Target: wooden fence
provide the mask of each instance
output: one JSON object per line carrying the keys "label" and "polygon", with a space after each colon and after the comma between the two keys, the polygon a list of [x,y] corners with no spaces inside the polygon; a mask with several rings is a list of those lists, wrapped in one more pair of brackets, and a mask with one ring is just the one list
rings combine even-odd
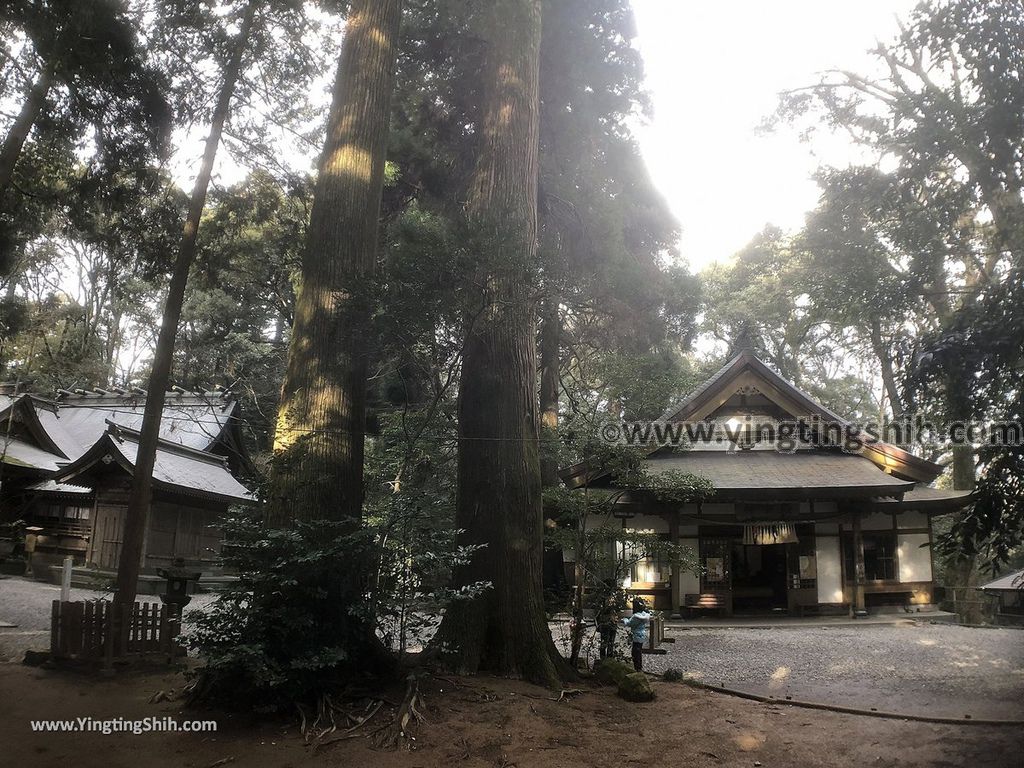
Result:
{"label": "wooden fence", "polygon": [[973,623],[989,623],[994,622],[998,611],[998,598],[993,595],[987,594],[973,586],[967,587],[945,587],[945,597],[950,600],[952,612],[958,614],[960,622]]}
{"label": "wooden fence", "polygon": [[648,630],[648,641],[646,646],[642,649],[644,653],[663,654],[668,653],[667,649],[658,647],[665,643],[675,643],[675,638],[666,637],[664,615],[660,612],[655,612],[652,616]]}
{"label": "wooden fence", "polygon": [[105,666],[110,666],[115,658],[146,656],[165,656],[169,662],[178,652],[177,637],[180,633],[180,618],[174,605],[138,602],[117,612],[112,602],[102,601],[81,601],[69,602],[54,600],[52,606],[51,629],[51,656],[60,659],[104,660]]}

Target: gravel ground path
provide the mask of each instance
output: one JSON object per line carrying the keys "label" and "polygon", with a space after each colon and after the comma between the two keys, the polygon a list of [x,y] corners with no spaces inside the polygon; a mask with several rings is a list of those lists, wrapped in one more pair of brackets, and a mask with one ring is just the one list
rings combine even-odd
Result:
{"label": "gravel ground path", "polygon": [[[697,680],[781,698],[786,696],[843,705],[920,714],[1024,719],[1024,629],[975,629],[946,624],[930,624],[907,620],[894,625],[820,626],[762,628],[667,629],[676,642],[662,645],[669,652],[663,655],[645,655],[645,669],[658,673],[673,667]],[[0,579],[0,622],[18,625],[0,629],[0,661],[20,662],[25,650],[48,648],[50,607],[60,590],[56,586],[14,577]],[[72,600],[109,597],[109,593],[73,588]],[[552,623],[553,634],[559,647],[568,650],[565,625]],[[215,598],[212,594],[195,595],[189,608],[202,608]],[[158,601],[156,596],[140,596],[139,600]],[[626,648],[624,633],[619,633],[623,652]]]}
{"label": "gravel ground path", "polygon": [[687,676],[705,682],[768,695],[916,714],[1024,719],[1024,631],[1013,629],[982,629],[907,621],[894,625],[869,625],[857,627],[813,627],[758,629],[699,629],[670,631],[676,642],[665,644],[667,655],[645,655],[645,669],[659,673],[670,667],[682,670]]}
{"label": "gravel ground path", "polygon": [[[19,577],[0,578],[0,662],[21,661],[25,650],[44,650],[49,648],[49,632],[52,601],[60,597],[60,587]],[[72,588],[71,600],[84,600],[111,597],[111,592]],[[214,595],[206,593],[194,596],[189,608],[202,607],[213,599]],[[160,602],[159,597],[152,595],[140,595],[137,600],[145,602]],[[15,624],[6,628],[5,624]]]}

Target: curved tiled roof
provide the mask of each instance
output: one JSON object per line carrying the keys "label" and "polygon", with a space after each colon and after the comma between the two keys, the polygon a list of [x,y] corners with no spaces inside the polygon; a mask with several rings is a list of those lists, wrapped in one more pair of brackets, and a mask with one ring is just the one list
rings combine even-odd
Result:
{"label": "curved tiled roof", "polygon": [[798,494],[804,491],[847,493],[853,489],[861,496],[880,496],[905,493],[914,487],[914,482],[902,480],[882,472],[868,459],[855,455],[826,451],[799,451],[789,454],[772,451],[706,451],[696,450],[647,458],[642,465],[653,475],[669,471],[681,471],[708,479],[720,495],[728,495],[741,491],[753,493],[760,491],[790,491]]}
{"label": "curved tiled roof", "polygon": [[[668,423],[677,423],[705,419],[707,413],[726,400],[732,393],[729,388],[747,372],[775,392],[780,400],[788,401],[792,409],[797,409],[802,412],[790,414],[794,419],[819,418],[828,425],[851,426],[849,422],[799,389],[748,351],[742,351],[730,360],[678,404],[666,412],[660,421]],[[926,484],[936,479],[943,471],[942,466],[914,455],[898,446],[878,441],[868,441],[863,444],[860,455],[862,471],[874,470],[875,476],[864,475],[865,487],[886,486],[887,480],[879,480],[878,476],[890,477],[895,474],[909,479],[900,481],[908,491],[917,483]],[[559,471],[560,475],[568,487],[576,487],[605,476],[599,469],[595,475],[587,460]],[[799,450],[800,454],[827,455],[832,451],[831,447],[818,450]],[[655,447],[650,452],[650,458],[665,455],[665,448]],[[762,449],[753,452],[768,453]]]}
{"label": "curved tiled roof", "polygon": [[[253,503],[253,494],[231,474],[225,458],[160,439],[153,471],[153,486],[170,491],[230,502]],[[51,479],[61,484],[83,484],[82,479],[99,464],[116,463],[129,473],[133,473],[138,450],[138,432],[109,423],[107,432],[87,451],[75,461],[59,470]]]}
{"label": "curved tiled roof", "polygon": [[0,459],[4,464],[51,472],[58,468],[61,458],[32,444],[13,438],[6,438],[0,435]]}
{"label": "curved tiled roof", "polygon": [[[28,394],[14,396],[0,392],[0,417],[15,421],[20,430],[16,439],[5,439],[0,433],[0,450],[7,444],[3,459],[5,463],[33,469],[57,482],[69,482],[99,455],[113,455],[128,472],[133,471],[137,447],[137,434],[142,425],[145,405],[145,392],[64,392],[56,402]],[[224,458],[209,451],[222,445],[233,451],[239,449],[228,430],[238,428],[238,404],[225,392],[192,393],[173,391],[167,393],[160,429],[160,442],[154,470],[154,484],[179,493],[194,494],[230,501],[252,501],[250,492],[234,478]],[[32,489],[41,492],[58,492],[44,481]],[[243,467],[248,458],[241,455]]]}
{"label": "curved tiled roof", "polygon": [[[39,419],[44,428],[72,459],[84,453],[107,430],[107,422],[113,422],[130,430],[140,430],[146,398],[129,395],[81,395],[62,399],[54,410],[39,410]],[[236,414],[236,403],[214,393],[200,395],[171,392],[167,396],[160,432],[161,439],[201,450],[209,449],[227,428]]]}

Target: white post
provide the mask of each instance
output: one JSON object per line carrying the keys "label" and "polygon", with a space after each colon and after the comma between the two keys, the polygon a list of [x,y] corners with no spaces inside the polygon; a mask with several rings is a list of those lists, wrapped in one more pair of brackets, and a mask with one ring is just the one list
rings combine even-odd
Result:
{"label": "white post", "polygon": [[70,601],[71,576],[72,575],[73,559],[71,556],[66,556],[63,562],[61,588],[61,601],[66,602]]}

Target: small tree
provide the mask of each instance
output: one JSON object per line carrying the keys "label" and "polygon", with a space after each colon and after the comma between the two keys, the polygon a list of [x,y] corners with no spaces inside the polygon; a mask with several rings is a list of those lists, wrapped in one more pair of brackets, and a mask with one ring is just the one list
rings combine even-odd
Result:
{"label": "small tree", "polygon": [[[652,474],[641,465],[642,454],[635,449],[596,444],[588,447],[587,454],[593,457],[585,484],[580,489],[550,488],[545,493],[545,506],[554,525],[548,525],[547,546],[575,553],[575,576],[569,603],[571,617],[569,662],[575,669],[582,650],[585,631],[585,612],[613,601],[621,608],[626,603],[625,579],[638,563],[651,556],[669,559],[675,569],[694,570],[698,563],[690,549],[663,539],[656,533],[629,530],[620,525],[613,511],[626,494],[646,496],[656,501],[678,504],[702,500],[714,490],[706,479],[678,471]],[[610,476],[615,487],[592,487],[593,479]]]}
{"label": "small tree", "polygon": [[431,401],[396,412],[379,414],[380,435],[368,446],[366,466],[367,492],[364,521],[373,532],[375,555],[369,582],[370,609],[377,633],[402,661],[411,644],[424,644],[433,634],[445,608],[455,602],[476,597],[491,586],[488,581],[465,585],[460,589],[448,588],[454,568],[466,565],[478,547],[456,545],[461,532],[454,525],[456,443],[454,421],[450,418],[455,406],[442,386]]}

